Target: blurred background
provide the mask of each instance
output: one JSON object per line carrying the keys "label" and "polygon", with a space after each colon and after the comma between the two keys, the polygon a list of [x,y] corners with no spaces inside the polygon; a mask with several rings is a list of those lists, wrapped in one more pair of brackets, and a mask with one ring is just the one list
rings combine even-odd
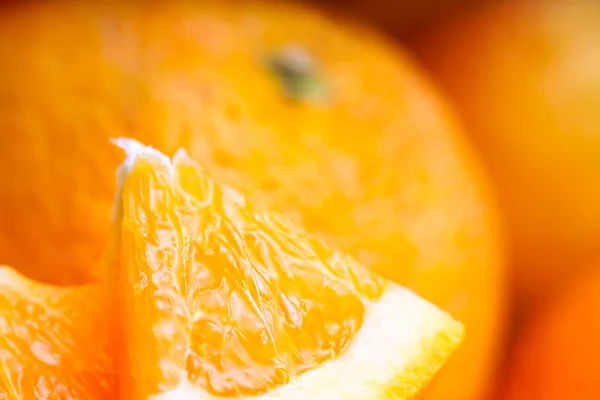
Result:
{"label": "blurred background", "polygon": [[[94,277],[107,237],[114,169],[121,158],[105,139],[130,134],[167,152],[184,146],[208,164],[216,175],[283,212],[312,232],[347,251],[384,276],[408,286],[464,322],[468,331],[464,344],[419,399],[434,400],[529,400],[600,399],[600,163],[600,0],[306,0],[302,2],[241,0],[158,2],[150,13],[139,0],[114,6],[119,18],[103,18],[104,2],[24,1],[3,3],[0,9],[0,183],[1,217],[0,258],[34,278],[58,284],[82,283]],[[132,16],[145,15],[142,24]]]}
{"label": "blurred background", "polygon": [[[600,397],[600,389],[595,376],[600,367],[598,360],[600,346],[595,338],[600,320],[600,289],[597,259],[600,246],[600,122],[597,112],[600,108],[600,1],[547,0],[435,1],[377,1],[328,2],[338,10],[348,10],[357,17],[370,21],[413,55],[417,64],[451,104],[493,183],[506,229],[509,312],[505,323],[505,340],[492,394],[475,396],[459,394],[445,398],[560,399],[594,399]],[[474,383],[464,380],[465,388]]]}

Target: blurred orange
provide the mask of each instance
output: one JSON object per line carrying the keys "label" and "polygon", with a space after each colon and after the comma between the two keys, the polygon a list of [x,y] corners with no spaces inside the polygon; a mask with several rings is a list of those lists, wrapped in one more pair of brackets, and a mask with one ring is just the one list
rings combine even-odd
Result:
{"label": "blurred orange", "polygon": [[505,295],[503,252],[495,211],[487,182],[446,105],[403,53],[364,26],[342,22],[336,23],[304,7],[281,2],[187,1],[142,3],[38,1],[3,9],[0,19],[0,129],[2,136],[0,175],[0,258],[36,278],[60,284],[92,280],[102,275],[96,267],[106,246],[115,186],[114,171],[120,160],[119,151],[108,142],[111,137],[130,136],[144,141],[169,154],[183,145],[217,177],[277,211],[283,212],[319,237],[352,254],[384,276],[401,282],[454,315],[467,326],[466,341],[433,385],[430,399],[485,399],[495,364]]}
{"label": "blurred orange", "polygon": [[465,119],[475,142],[484,157],[499,188],[502,204],[508,218],[516,259],[515,276],[518,294],[523,298],[532,298],[558,284],[574,270],[574,266],[584,265],[600,245],[600,13],[600,2],[593,0],[526,0],[505,2],[478,10],[432,33],[425,33],[413,42],[427,65],[447,90]]}
{"label": "blurred orange", "polygon": [[332,7],[341,12],[354,14],[362,19],[368,19],[373,21],[390,32],[403,35],[409,33],[418,28],[432,23],[442,18],[462,12],[469,7],[483,0],[367,0],[312,0],[312,1]]}
{"label": "blurred orange", "polygon": [[598,371],[600,371],[600,289],[600,269],[596,263],[595,269],[582,276],[580,280],[569,286],[564,292],[552,299],[551,303],[539,311],[525,328],[517,343],[515,358],[509,372],[509,377],[506,387],[506,400],[559,400],[568,399],[591,400],[600,398],[600,386],[598,382]]}

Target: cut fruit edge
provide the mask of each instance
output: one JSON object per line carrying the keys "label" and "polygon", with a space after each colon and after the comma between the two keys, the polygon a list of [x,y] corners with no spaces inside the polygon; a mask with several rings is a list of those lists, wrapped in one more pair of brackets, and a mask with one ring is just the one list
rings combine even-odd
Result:
{"label": "cut fruit edge", "polygon": [[[407,289],[391,282],[386,282],[384,293],[375,301],[366,304],[363,324],[346,349],[340,356],[293,378],[286,384],[274,388],[265,394],[242,397],[238,399],[275,400],[304,400],[311,399],[334,400],[395,399],[406,399],[415,395],[426,385],[459,345],[464,333],[464,327],[451,316]],[[119,138],[112,141],[126,152],[127,156],[117,172],[119,193],[138,157],[149,157],[164,166],[166,171],[174,171],[174,165],[169,157],[132,139]],[[224,398],[212,394],[200,387],[192,385],[184,379],[177,388],[149,397],[156,400],[178,399],[185,400],[218,400]],[[115,218],[119,221],[120,198],[118,194]],[[180,150],[174,157],[188,157],[184,150]]]}

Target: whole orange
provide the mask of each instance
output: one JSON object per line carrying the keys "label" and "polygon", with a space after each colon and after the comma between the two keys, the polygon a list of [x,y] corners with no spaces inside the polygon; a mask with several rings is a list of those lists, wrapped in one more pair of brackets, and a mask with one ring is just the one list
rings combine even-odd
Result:
{"label": "whole orange", "polygon": [[600,270],[596,264],[595,269],[585,273],[539,310],[529,322],[518,339],[514,359],[510,367],[505,396],[506,400],[555,400],[573,398],[584,400],[600,398],[600,388],[598,384],[597,373],[600,368],[600,343],[597,339],[600,334]]}
{"label": "whole orange", "polygon": [[433,385],[431,398],[484,398],[496,359],[504,296],[503,256],[495,212],[486,181],[445,103],[402,52],[365,27],[348,22],[337,23],[305,7],[283,2],[137,2],[85,4],[73,1],[37,1],[4,8],[0,20],[0,131],[3,139],[0,148],[0,198],[1,206],[0,259],[41,280],[63,283],[86,281],[97,278],[110,226],[111,207],[116,187],[114,171],[121,158],[108,139],[122,136],[135,137],[170,154],[182,146],[209,168],[213,175],[273,209],[284,213],[307,229],[353,255],[383,275],[411,287],[464,322],[468,331],[465,343]]}
{"label": "whole orange", "polygon": [[598,110],[600,103],[600,3],[594,0],[503,1],[496,5],[482,8],[431,33],[425,33],[413,42],[428,67],[447,91],[464,117],[475,144],[482,153],[499,189],[500,198],[507,217],[516,260],[514,273],[519,297],[526,299],[545,293],[571,274],[574,265],[585,265],[600,245],[600,117]]}

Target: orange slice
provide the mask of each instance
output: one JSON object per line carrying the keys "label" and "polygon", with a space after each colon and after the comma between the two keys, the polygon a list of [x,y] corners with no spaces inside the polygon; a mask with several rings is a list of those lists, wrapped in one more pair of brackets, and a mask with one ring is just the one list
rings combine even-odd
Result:
{"label": "orange slice", "polygon": [[129,154],[119,173],[118,219],[121,228],[119,254],[119,307],[125,348],[119,360],[120,396],[129,399],[216,399],[224,397],[266,399],[405,399],[417,393],[449,356],[462,337],[462,324],[411,292],[375,275],[349,256],[327,246],[289,223],[283,218],[254,205],[240,193],[215,181],[181,149],[172,160],[155,150],[128,139],[118,139],[116,143]]}
{"label": "orange slice", "polygon": [[0,400],[53,399],[110,399],[114,393],[114,362],[111,356],[109,321],[104,308],[106,293],[100,286],[83,286],[76,288],[58,287],[34,282],[7,267],[0,267]]}

